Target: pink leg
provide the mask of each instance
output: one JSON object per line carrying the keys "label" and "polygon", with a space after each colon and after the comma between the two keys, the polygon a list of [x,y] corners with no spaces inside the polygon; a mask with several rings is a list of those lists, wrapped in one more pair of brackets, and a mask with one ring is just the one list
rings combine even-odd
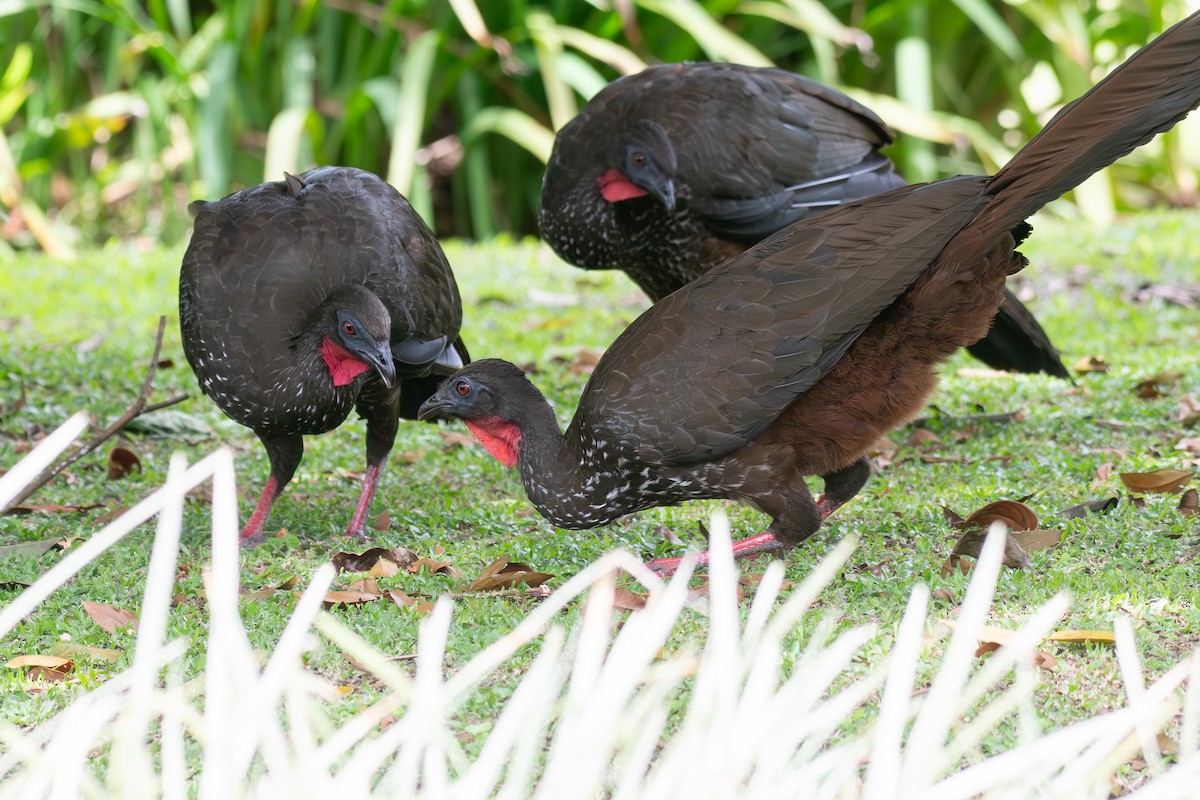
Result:
{"label": "pink leg", "polygon": [[[732,546],[734,558],[739,559],[777,550],[782,547],[773,534],[768,531],[757,535],[734,541]],[[645,564],[649,569],[664,576],[674,574],[682,560],[682,557],[657,559]],[[697,565],[707,564],[710,560],[710,554],[707,550],[697,554]]]}
{"label": "pink leg", "polygon": [[380,465],[368,465],[364,475],[361,493],[354,513],[346,531],[346,535],[364,538],[365,521],[376,487],[377,481],[380,471]]}
{"label": "pink leg", "polygon": [[844,504],[847,501],[833,501],[828,499],[826,495],[822,495],[817,501],[817,505],[822,521],[826,519]]}
{"label": "pink leg", "polygon": [[273,503],[278,493],[278,485],[275,477],[271,476],[265,486],[254,511],[240,533],[240,541],[242,545],[255,544],[262,541],[262,530]]}

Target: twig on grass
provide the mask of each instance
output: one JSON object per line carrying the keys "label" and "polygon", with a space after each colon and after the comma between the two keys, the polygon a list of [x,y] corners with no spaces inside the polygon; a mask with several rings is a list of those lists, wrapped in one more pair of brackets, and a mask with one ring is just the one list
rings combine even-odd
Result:
{"label": "twig on grass", "polygon": [[160,316],[154,348],[143,384],[136,398],[120,417],[54,464],[44,470],[18,494],[0,507],[0,513],[5,513],[21,503],[63,471],[113,437],[129,422],[140,415],[178,404],[189,397],[186,393],[178,395],[167,400],[147,405],[147,400],[153,388],[153,380],[157,370],[166,323],[166,315]]}

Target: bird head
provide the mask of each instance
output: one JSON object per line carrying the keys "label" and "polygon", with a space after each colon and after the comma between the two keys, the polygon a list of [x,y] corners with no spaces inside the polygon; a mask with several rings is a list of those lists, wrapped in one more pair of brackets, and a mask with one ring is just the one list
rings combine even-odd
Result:
{"label": "bird head", "polygon": [[467,365],[449,377],[434,394],[423,403],[418,412],[418,419],[427,420],[443,417],[457,417],[463,421],[488,452],[507,466],[513,466],[517,463],[522,432],[517,419],[521,405],[532,407],[546,404],[544,398],[515,365],[499,359],[485,359]]}
{"label": "bird head", "polygon": [[677,166],[676,154],[670,140],[662,126],[652,120],[640,119],[630,125],[629,134],[610,156],[609,161],[620,166],[611,167],[599,176],[597,183],[601,194],[607,202],[614,203],[648,195],[658,199],[668,211],[674,210],[676,201],[675,173]]}
{"label": "bird head", "polygon": [[322,341],[321,351],[335,386],[346,385],[359,375],[374,368],[387,388],[393,387],[396,375],[390,341],[390,316],[386,308],[374,294],[363,287],[355,286],[333,296],[327,303],[333,310],[333,330],[326,333]]}

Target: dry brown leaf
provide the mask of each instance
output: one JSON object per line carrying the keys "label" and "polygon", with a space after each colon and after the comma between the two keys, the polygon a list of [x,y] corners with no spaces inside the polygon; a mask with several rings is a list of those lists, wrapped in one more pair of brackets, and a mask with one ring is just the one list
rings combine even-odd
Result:
{"label": "dry brown leaf", "polygon": [[1002,500],[989,503],[974,512],[962,522],[953,526],[963,531],[974,528],[986,529],[990,524],[997,521],[1002,523],[1011,530],[1016,531],[1037,529],[1038,521],[1034,512],[1021,502],[1010,500]]}
{"label": "dry brown leaf", "polygon": [[[952,552],[952,556],[966,557],[977,559],[980,553],[987,534],[986,529],[972,529],[964,532]],[[1026,551],[1016,539],[1010,530],[1006,535],[1005,550],[1002,562],[1004,566],[1015,569],[1030,568],[1032,564]]]}
{"label": "dry brown leaf", "polygon": [[938,443],[942,440],[930,430],[919,428],[912,431],[905,441],[905,446],[912,447],[918,447],[929,444]]}
{"label": "dry brown leaf", "polygon": [[415,604],[416,600],[404,592],[398,589],[391,589],[386,592],[386,596],[394,602],[397,606],[404,607],[409,607]]}
{"label": "dry brown leaf", "polygon": [[539,586],[551,578],[552,574],[535,571],[532,567],[522,562],[512,562],[506,553],[495,560],[476,578],[467,585],[463,591],[472,592],[484,592],[501,590],[521,584],[531,587]]}
{"label": "dry brown leaf", "polygon": [[87,646],[74,642],[64,642],[56,642],[52,647],[53,655],[65,657],[75,660],[90,656],[116,662],[121,657],[122,651],[118,650]]}
{"label": "dry brown leaf", "polygon": [[1088,642],[1106,644],[1115,644],[1115,635],[1112,631],[1092,630],[1069,630],[1059,631],[1048,635],[1045,640],[1069,643],[1084,643]]}
{"label": "dry brown leaf", "polygon": [[356,591],[346,590],[336,591],[332,590],[326,592],[323,602],[327,608],[334,607],[338,605],[348,605],[369,602],[379,599],[382,595],[363,591]]}
{"label": "dry brown leaf", "polygon": [[1089,514],[1104,513],[1116,507],[1119,502],[1119,498],[1114,496],[1090,501],[1063,509],[1057,514],[1065,519],[1076,519],[1085,517]]}
{"label": "dry brown leaf", "polygon": [[957,599],[955,593],[950,589],[943,587],[933,591],[931,595],[932,599],[947,602],[954,605],[957,605]]}
{"label": "dry brown leaf", "polygon": [[41,667],[65,671],[72,662],[71,658],[49,655],[19,655],[5,663],[5,667],[14,669],[28,667]]}
{"label": "dry brown leaf", "polygon": [[643,609],[646,604],[646,596],[631,591],[621,587],[614,588],[614,607],[620,609],[635,611]]}
{"label": "dry brown leaf", "polygon": [[969,573],[974,563],[951,552],[940,568],[940,575],[945,578],[956,571],[960,572],[965,575]]}
{"label": "dry brown leaf", "polygon": [[30,669],[27,677],[32,680],[39,681],[37,680],[56,682],[62,682],[67,680],[68,674],[74,666],[73,661],[61,669],[54,669],[43,667],[33,667]]}
{"label": "dry brown leaf", "polygon": [[939,456],[935,455],[920,455],[919,460],[923,463],[929,464],[952,463],[960,463],[966,461],[966,457],[962,455]]}
{"label": "dry brown leaf", "polygon": [[577,351],[567,367],[569,372],[578,375],[587,375],[593,372],[604,352],[602,349],[585,347]]}
{"label": "dry brown leaf", "polygon": [[1178,509],[1180,513],[1186,516],[1195,516],[1200,513],[1200,493],[1195,489],[1188,489],[1182,494]]}
{"label": "dry brown leaf", "polygon": [[84,512],[105,507],[101,502],[83,505],[67,505],[57,504],[35,505],[22,504],[9,507],[3,513],[7,515],[18,515],[34,513],[56,514]]}
{"label": "dry brown leaf", "polygon": [[138,627],[138,621],[136,615],[127,610],[116,608],[112,605],[87,601],[83,601],[83,607],[86,613],[106,632],[110,634],[114,633],[117,628]]}
{"label": "dry brown leaf", "polygon": [[1200,453],[1200,437],[1187,437],[1179,440],[1176,444],[1174,449],[1178,450],[1182,450],[1192,454]]}
{"label": "dry brown leaf", "polygon": [[387,572],[388,567],[379,567],[381,561],[389,562],[397,568],[407,566],[417,561],[417,554],[408,548],[400,547],[389,549],[374,547],[361,553],[337,552],[330,561],[338,572],[368,572],[377,577],[389,577],[395,574],[398,569]]}
{"label": "dry brown leaf", "polygon": [[428,569],[431,574],[441,573],[450,574],[451,561],[440,561],[427,557],[422,557],[411,563],[406,566],[407,571],[411,573],[418,573],[423,569]]}
{"label": "dry brown leaf", "polygon": [[1144,399],[1154,399],[1160,397],[1178,382],[1184,373],[1177,371],[1164,371],[1150,376],[1139,381],[1135,386],[1135,390],[1138,396]]}
{"label": "dry brown leaf", "polygon": [[653,532],[656,535],[660,536],[673,545],[682,546],[683,542],[669,527],[659,525]]}
{"label": "dry brown leaf", "polygon": [[351,583],[346,588],[350,591],[362,592],[378,596],[383,596],[376,580],[372,577],[368,577]]}
{"label": "dry brown leaf", "polygon": [[377,531],[385,531],[389,529],[391,525],[391,519],[389,514],[385,511],[384,511],[374,517],[371,524],[373,529]]}
{"label": "dry brown leaf", "polygon": [[1093,484],[1106,483],[1110,478],[1115,465],[1109,461],[1100,465],[1097,469],[1093,477]]}
{"label": "dry brown leaf", "polygon": [[1073,365],[1073,369],[1078,373],[1097,372],[1107,371],[1110,366],[1101,355],[1088,355],[1078,361]]}
{"label": "dry brown leaf", "polygon": [[1200,421],[1200,402],[1193,395],[1188,395],[1181,398],[1179,407],[1176,416],[1177,420],[1186,427],[1191,427]]}
{"label": "dry brown leaf", "polygon": [[1012,532],[1010,535],[1021,547],[1027,553],[1046,548],[1057,546],[1061,541],[1063,531],[1056,529],[1039,529],[1035,530]]}
{"label": "dry brown leaf", "polygon": [[[701,585],[693,587],[689,587],[688,592],[689,597],[694,600],[698,600],[702,598],[706,598],[710,596],[710,584],[706,583]],[[745,590],[740,583],[736,585],[737,597],[737,602],[740,604],[745,600],[746,594]]]}
{"label": "dry brown leaf", "polygon": [[1168,494],[1177,492],[1193,478],[1194,472],[1186,470],[1161,469],[1148,472],[1124,472],[1119,474],[1120,479],[1129,491],[1139,493],[1157,493]]}
{"label": "dry brown leaf", "polygon": [[444,430],[439,430],[439,434],[443,440],[444,450],[451,450],[458,447],[475,446],[477,443],[473,436],[454,431]]}
{"label": "dry brown leaf", "polygon": [[140,474],[142,471],[142,465],[137,455],[127,448],[115,447],[110,451],[107,469],[108,478],[112,480],[122,479],[132,473],[136,469]]}

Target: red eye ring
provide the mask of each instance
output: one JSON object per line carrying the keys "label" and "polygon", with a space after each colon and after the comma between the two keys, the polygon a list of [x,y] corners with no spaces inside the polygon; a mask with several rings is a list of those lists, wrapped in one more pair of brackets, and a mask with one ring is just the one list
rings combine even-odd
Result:
{"label": "red eye ring", "polygon": [[464,397],[468,396],[471,392],[471,386],[467,380],[460,380],[455,385],[455,390],[458,395]]}
{"label": "red eye ring", "polygon": [[349,336],[355,336],[357,332],[355,325],[349,321],[343,321],[342,328],[344,333]]}

